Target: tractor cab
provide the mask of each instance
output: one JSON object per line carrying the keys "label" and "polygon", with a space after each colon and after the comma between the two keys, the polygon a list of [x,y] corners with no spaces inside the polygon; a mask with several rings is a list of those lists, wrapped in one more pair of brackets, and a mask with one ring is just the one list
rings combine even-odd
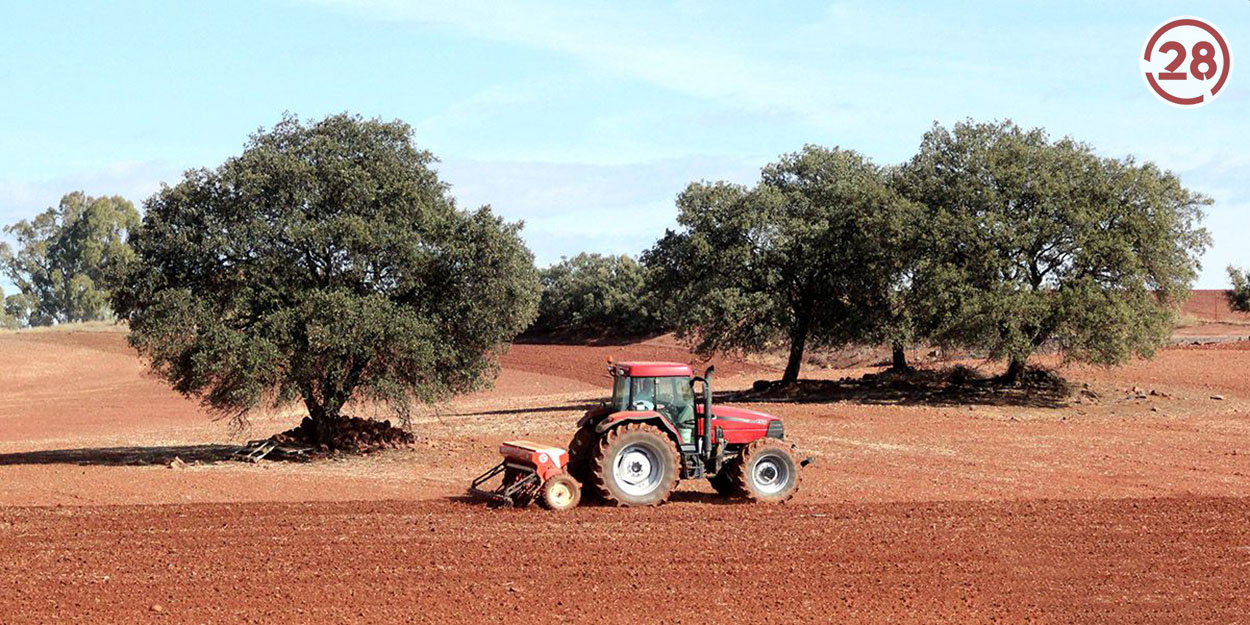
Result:
{"label": "tractor cab", "polygon": [[696,404],[693,386],[695,377],[691,366],[677,363],[633,362],[612,365],[609,370],[614,379],[611,412],[656,412],[663,416],[676,430],[682,444],[693,444],[696,427]]}

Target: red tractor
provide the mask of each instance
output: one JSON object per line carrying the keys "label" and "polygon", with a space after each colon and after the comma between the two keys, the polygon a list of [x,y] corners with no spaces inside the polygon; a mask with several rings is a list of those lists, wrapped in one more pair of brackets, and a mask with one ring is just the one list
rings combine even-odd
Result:
{"label": "red tractor", "polygon": [[[649,506],[664,503],[680,479],[707,478],[718,493],[765,502],[783,502],[793,496],[799,486],[799,468],[808,461],[796,462],[791,444],[784,441],[784,428],[780,418],[746,409],[713,405],[711,381],[713,370],[710,366],[703,376],[696,376],[688,364],[657,362],[613,363],[608,369],[614,380],[611,402],[590,410],[581,418],[569,449],[568,472],[588,490],[606,502],[622,506]],[[696,401],[696,386],[701,390]]]}

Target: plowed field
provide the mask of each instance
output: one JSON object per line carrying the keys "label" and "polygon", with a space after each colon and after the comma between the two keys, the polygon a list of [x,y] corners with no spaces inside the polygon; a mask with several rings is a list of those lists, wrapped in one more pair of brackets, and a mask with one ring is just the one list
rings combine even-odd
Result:
{"label": "plowed field", "polygon": [[[604,395],[606,358],[692,360],[670,339],[609,347],[521,344],[512,348],[496,388],[426,412],[413,423],[420,440],[414,449],[311,463],[242,463],[228,460],[235,444],[285,429],[299,419],[294,413],[259,416],[250,431],[234,432],[144,373],[119,333],[27,332],[0,334],[0,623],[543,622],[648,623],[861,622],[1250,623],[1250,351],[1241,344],[1163,350],[1157,359],[1113,370],[1072,366],[1061,371],[1086,392],[1067,402],[926,402],[886,397],[819,403],[745,404],[786,418],[788,435],[815,458],[793,503],[770,507],[724,502],[701,483],[683,483],[670,504],[646,511],[586,507],[561,515],[536,510],[493,510],[459,498],[469,478],[491,465],[499,441],[519,437],[564,444],[579,413]],[[778,372],[746,362],[718,361],[718,389],[740,389]],[[806,375],[835,379],[872,370],[811,370]]]}

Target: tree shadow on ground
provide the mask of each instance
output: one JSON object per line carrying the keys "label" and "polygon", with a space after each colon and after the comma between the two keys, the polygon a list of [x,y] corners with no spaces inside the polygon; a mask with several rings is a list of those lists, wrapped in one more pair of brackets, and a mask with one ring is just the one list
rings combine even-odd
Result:
{"label": "tree shadow on ground", "polygon": [[178,446],[120,447],[65,449],[0,454],[0,466],[65,464],[76,465],[126,466],[166,465],[178,459],[185,463],[212,463],[230,460],[242,447],[235,445],[183,445]]}
{"label": "tree shadow on ground", "polygon": [[557,405],[529,408],[505,409],[480,411],[474,412],[459,412],[451,413],[451,416],[474,416],[505,415],[550,412],[562,412],[583,411],[600,406],[600,402],[579,402]]}
{"label": "tree shadow on ground", "polygon": [[555,332],[551,333],[543,333],[523,334],[512,341],[517,344],[544,345],[558,345],[604,347],[610,347],[636,344],[654,338],[660,334],[619,335],[604,333],[565,332]]}
{"label": "tree shadow on ground", "polygon": [[844,401],[880,405],[918,405],[943,407],[981,405],[1044,408],[1066,408],[1073,389],[1069,383],[1053,371],[1045,369],[1029,369],[1018,384],[1009,384],[1001,378],[986,377],[970,367],[957,366],[948,369],[899,372],[888,371],[859,378],[845,378],[838,380],[803,380],[787,385],[776,382],[759,384],[752,390],[727,396],[724,401],[741,402],[828,403]]}

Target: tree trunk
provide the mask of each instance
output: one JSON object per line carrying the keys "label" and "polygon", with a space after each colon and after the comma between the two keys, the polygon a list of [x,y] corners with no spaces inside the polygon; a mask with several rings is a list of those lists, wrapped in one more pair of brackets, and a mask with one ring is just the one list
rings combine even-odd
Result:
{"label": "tree trunk", "polygon": [[1020,384],[1026,369],[1027,359],[1016,357],[1011,357],[1009,364],[1008,369],[1004,376],[1005,383],[1011,386],[1016,386]]}
{"label": "tree trunk", "polygon": [[904,372],[910,370],[906,357],[905,347],[902,342],[895,341],[893,344],[892,365],[891,370],[899,372]]}
{"label": "tree trunk", "polygon": [[808,324],[805,320],[801,320],[792,333],[790,352],[786,368],[783,374],[782,383],[784,385],[792,384],[797,381],[802,362],[808,330]]}
{"label": "tree trunk", "polygon": [[316,444],[330,446],[333,440],[331,422],[334,418],[323,403],[318,401],[310,395],[306,395],[305,404],[308,411],[313,437]]}

